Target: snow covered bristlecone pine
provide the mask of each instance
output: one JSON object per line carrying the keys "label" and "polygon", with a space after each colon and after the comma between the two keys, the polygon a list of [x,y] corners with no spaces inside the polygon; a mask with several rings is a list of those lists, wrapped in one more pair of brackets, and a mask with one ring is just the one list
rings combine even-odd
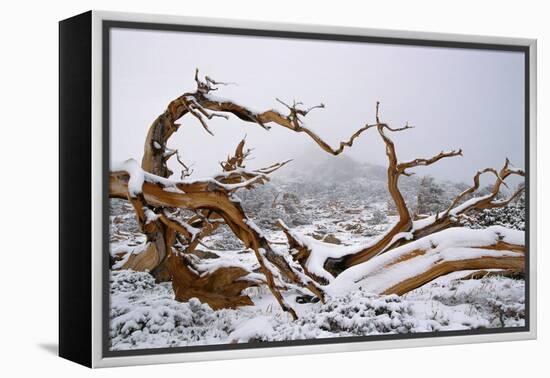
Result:
{"label": "snow covered bristlecone pine", "polygon": [[[525,321],[525,283],[523,279],[494,276],[477,279],[461,279],[472,272],[457,272],[437,279],[402,296],[372,294],[360,286],[347,293],[327,298],[326,303],[302,303],[299,292],[286,292],[285,296],[300,316],[296,321],[282,311],[266,286],[245,289],[255,305],[235,309],[213,310],[195,298],[185,303],[175,301],[171,283],[157,283],[149,273],[115,269],[123,264],[124,258],[115,263],[110,274],[110,341],[112,350],[119,350],[219,344],[242,342],[257,342],[441,331],[523,326]],[[324,171],[302,170],[301,176],[276,177],[272,182],[252,190],[239,193],[245,211],[264,231],[269,239],[282,244],[287,239],[274,225],[279,218],[295,230],[312,238],[344,247],[368,242],[392,225],[397,219],[389,205],[384,168],[345,161],[346,170],[339,169],[329,172],[325,162]],[[226,265],[241,265],[251,270],[257,270],[258,266],[253,253],[246,250],[227,228],[222,227],[203,242],[199,249],[212,253],[200,261],[205,270]],[[142,252],[145,238],[139,231],[131,205],[121,200],[111,200],[110,239],[113,258]],[[410,207],[422,206],[431,211],[446,207],[451,198],[463,189],[465,185],[411,177],[404,179],[403,192]],[[484,212],[463,226],[477,229],[497,225],[524,230],[524,203],[522,198],[508,208]],[[333,180],[347,172],[351,172],[349,177]],[[368,182],[360,177],[369,177]]]}

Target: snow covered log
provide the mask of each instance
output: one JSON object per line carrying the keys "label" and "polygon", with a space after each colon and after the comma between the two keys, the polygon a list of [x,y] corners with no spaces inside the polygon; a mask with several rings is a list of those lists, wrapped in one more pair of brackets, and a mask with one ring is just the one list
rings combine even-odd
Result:
{"label": "snow covered log", "polygon": [[[364,262],[380,254],[432,234],[439,232],[448,228],[459,226],[461,217],[487,209],[505,207],[525,190],[522,185],[505,200],[497,200],[502,185],[506,185],[504,179],[514,175],[524,177],[523,170],[510,168],[510,163],[507,158],[500,171],[490,168],[478,171],[474,177],[474,184],[456,197],[445,211],[436,214],[420,220],[413,220],[405,204],[397,207],[401,209],[398,223],[374,243],[368,245],[363,249],[335,259],[328,259],[326,263],[329,270],[336,275],[348,267]],[[475,193],[479,188],[481,175],[489,172],[497,176],[489,194],[472,198],[460,203],[466,197]],[[400,204],[402,200],[398,199],[395,204]],[[399,191],[396,198],[402,197]]]}
{"label": "snow covered log", "polygon": [[362,246],[352,246],[344,247],[318,241],[311,237],[299,234],[289,229],[281,220],[280,225],[289,239],[290,253],[297,262],[303,265],[306,274],[322,284],[326,293],[330,295],[341,295],[358,288],[380,294],[404,294],[421,286],[440,276],[463,270],[483,270],[504,269],[520,273],[524,271],[524,231],[511,230],[500,226],[494,226],[481,230],[475,230],[461,227],[449,228],[388,251],[360,264],[349,267],[338,275],[333,275],[327,268],[326,262],[331,258],[336,259],[362,251]]}
{"label": "snow covered log", "polygon": [[393,294],[402,295],[423,285],[439,277],[453,272],[467,270],[507,269],[519,272],[524,272],[525,236],[523,231],[512,230],[497,226],[493,226],[486,229],[478,230],[463,228],[450,228],[394,249],[361,264],[351,267],[332,280],[326,290],[329,295],[340,295],[360,287],[364,291],[380,294]]}

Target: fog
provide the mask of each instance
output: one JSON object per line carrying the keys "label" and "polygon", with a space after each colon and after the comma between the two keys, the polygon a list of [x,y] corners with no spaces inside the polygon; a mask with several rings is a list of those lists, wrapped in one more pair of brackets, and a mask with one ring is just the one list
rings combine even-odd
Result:
{"label": "fog", "polygon": [[[334,147],[363,125],[374,121],[376,100],[381,102],[381,120],[399,128],[408,122],[416,128],[389,135],[395,142],[400,160],[431,156],[443,150],[462,148],[465,156],[445,159],[430,167],[415,168],[418,175],[429,174],[441,179],[469,182],[478,169],[491,166],[500,167],[507,156],[516,167],[524,167],[524,62],[522,53],[478,50],[301,40],[278,38],[114,29],[111,36],[111,163],[132,158],[140,160],[148,127],[173,98],[196,88],[193,78],[195,68],[218,80],[238,83],[221,88],[216,94],[257,110],[285,109],[275,101],[275,96],[291,103],[294,98],[309,106],[324,103],[327,108],[311,111],[304,123]],[[288,159],[322,160],[328,155],[303,133],[295,133],[275,124],[269,132],[254,124],[241,121],[234,117],[209,121],[214,137],[206,133],[197,120],[188,115],[181,120],[182,127],[169,141],[168,146],[179,149],[185,162],[193,165],[194,176],[204,176],[219,171],[219,164],[246,134],[248,146],[255,149],[248,165],[252,169]],[[386,165],[384,145],[374,130],[368,130],[344,154],[358,161]],[[179,171],[177,164],[171,161],[172,170]]]}

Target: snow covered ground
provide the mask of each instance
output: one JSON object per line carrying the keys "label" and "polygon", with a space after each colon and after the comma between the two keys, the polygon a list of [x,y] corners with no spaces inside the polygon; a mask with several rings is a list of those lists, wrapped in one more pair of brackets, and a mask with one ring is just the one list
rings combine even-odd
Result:
{"label": "snow covered ground", "polygon": [[147,273],[124,270],[111,272],[111,322],[110,333],[112,350],[119,350],[219,344],[242,342],[258,342],[404,333],[524,326],[524,281],[500,277],[485,278],[478,280],[459,280],[468,271],[443,277],[403,296],[379,296],[360,291],[356,291],[344,296],[329,299],[326,304],[314,303],[300,304],[291,298],[297,295],[289,292],[286,297],[292,302],[300,317],[297,321],[292,321],[289,315],[282,312],[271,294],[264,288],[252,288],[247,290],[256,305],[235,310],[227,309],[213,311],[209,306],[194,299],[187,303],[175,302],[170,283],[156,284],[152,276]]}
{"label": "snow covered ground", "polygon": [[[186,303],[175,302],[171,283],[157,283],[149,273],[124,270],[112,270],[110,286],[110,341],[112,350],[119,350],[236,343],[328,338],[337,337],[524,326],[525,281],[518,279],[494,277],[473,280],[461,280],[468,272],[459,272],[440,278],[402,296],[377,295],[367,292],[368,286],[360,285],[352,292],[333,293],[326,303],[298,303],[302,293],[288,291],[283,294],[299,315],[297,322],[282,310],[266,287],[246,289],[255,306],[213,311],[208,305],[193,299]],[[321,241],[338,249],[368,244],[398,220],[389,203],[386,187],[385,170],[372,166],[356,166],[353,176],[331,182],[328,177],[345,174],[352,164],[347,160],[344,167],[339,166],[327,173],[325,164],[319,171],[301,169],[300,172],[313,172],[311,179],[277,179],[252,191],[239,192],[245,212],[264,231],[274,248],[286,248],[286,237],[274,224],[279,217],[296,232],[310,237],[311,242]],[[131,253],[141,253],[146,238],[139,231],[131,205],[121,200],[111,200],[110,243],[113,269],[122,266]],[[259,266],[252,252],[244,250],[241,242],[225,227],[221,227],[198,247],[209,257],[197,261],[199,271],[211,270],[218,266],[240,265],[251,271],[258,271]],[[485,228],[498,224],[522,231],[524,222],[524,208],[515,204],[511,210],[488,211],[467,226],[473,228]],[[434,183],[444,188],[433,193],[444,193],[443,198],[428,196],[425,205],[446,206],[451,196],[463,190],[463,185],[447,183]],[[402,190],[411,209],[415,208],[420,181],[411,177]]]}

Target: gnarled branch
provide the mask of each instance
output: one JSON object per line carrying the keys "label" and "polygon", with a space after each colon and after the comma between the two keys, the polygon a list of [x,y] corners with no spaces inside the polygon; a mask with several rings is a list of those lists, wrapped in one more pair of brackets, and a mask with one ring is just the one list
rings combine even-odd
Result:
{"label": "gnarled branch", "polygon": [[[230,100],[219,98],[212,94],[221,85],[232,84],[214,80],[207,76],[201,79],[197,68],[194,78],[198,88],[193,92],[185,93],[169,103],[168,107],[151,125],[146,138],[141,168],[133,161],[126,162],[119,171],[110,174],[110,197],[129,199],[134,207],[138,221],[147,238],[146,251],[139,255],[131,256],[124,266],[151,269],[156,276],[172,280],[177,300],[186,300],[194,296],[210,304],[213,308],[232,307],[251,304],[250,299],[241,290],[259,283],[258,279],[249,279],[250,272],[240,267],[228,267],[204,274],[197,271],[192,263],[197,257],[192,255],[200,241],[224,222],[255,255],[268,287],[282,308],[296,318],[296,313],[280,292],[281,288],[292,286],[306,288],[323,301],[334,280],[345,279],[337,275],[353,265],[373,264],[381,268],[366,277],[376,282],[381,273],[414,262],[424,263],[426,255],[435,258],[432,268],[399,280],[385,282],[386,288],[377,292],[402,294],[442,274],[459,269],[520,269],[523,263],[523,246],[502,240],[490,245],[468,246],[473,252],[468,258],[450,259],[434,247],[408,248],[408,244],[454,225],[458,217],[481,209],[506,206],[521,194],[523,187],[518,188],[507,200],[495,200],[505,179],[512,175],[524,176],[523,171],[511,168],[508,159],[500,171],[488,168],[475,174],[473,186],[458,195],[444,212],[420,221],[413,221],[399,187],[399,177],[413,174],[409,169],[433,164],[444,158],[462,155],[462,150],[442,152],[430,158],[419,158],[399,163],[394,142],[386,132],[398,132],[413,128],[407,124],[396,128],[380,121],[380,104],[376,102],[376,124],[366,124],[334,148],[304,124],[304,119],[312,110],[324,108],[324,103],[307,108],[299,101],[288,104],[276,98],[289,111],[287,115],[273,109],[257,112]],[[237,190],[252,188],[267,181],[268,175],[289,162],[285,161],[261,169],[247,170],[244,163],[251,150],[245,150],[245,138],[239,143],[234,153],[221,163],[223,171],[211,179],[194,180],[190,178],[192,171],[181,160],[177,150],[167,147],[168,139],[182,126],[176,122],[188,113],[196,118],[207,132],[214,135],[207,122],[215,117],[227,118],[230,113],[243,121],[256,124],[267,130],[274,124],[309,136],[318,146],[331,155],[339,155],[367,130],[375,128],[386,146],[388,189],[398,211],[399,220],[389,231],[369,245],[333,254],[339,258],[326,258],[322,268],[307,268],[314,250],[287,227],[280,224],[288,239],[289,253],[272,249],[268,240],[246,215],[234,195]],[[493,173],[497,179],[488,195],[464,201],[479,188],[479,177],[485,173]],[[167,162],[174,154],[183,168],[181,181],[171,180]],[[167,208],[193,210],[195,215],[184,221]],[[177,239],[183,243],[176,252],[174,244]],[[397,258],[386,264],[392,256]]]}

